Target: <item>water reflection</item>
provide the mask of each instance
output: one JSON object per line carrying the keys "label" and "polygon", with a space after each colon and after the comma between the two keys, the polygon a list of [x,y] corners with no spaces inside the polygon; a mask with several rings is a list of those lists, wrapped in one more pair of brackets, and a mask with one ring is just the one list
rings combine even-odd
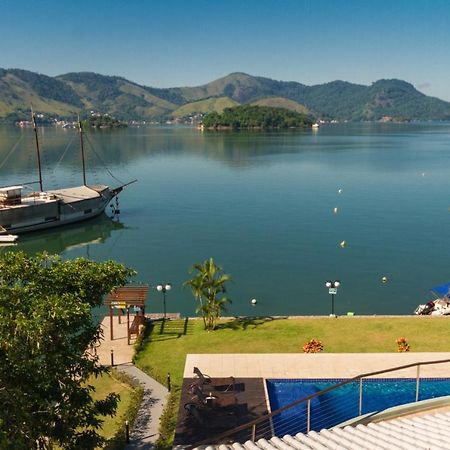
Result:
{"label": "water reflection", "polygon": [[[82,248],[85,248],[88,254],[89,246],[103,244],[111,237],[113,232],[127,228],[123,223],[111,219],[105,214],[98,217],[82,223],[69,225],[63,227],[21,235],[16,246],[12,247],[6,247],[10,250],[21,250],[31,254],[35,254],[44,250],[51,254],[60,254],[66,251]],[[86,254],[87,258],[90,255]]]}
{"label": "water reflection", "polygon": [[[271,158],[264,157],[304,153],[307,157],[319,148],[321,152],[333,154],[358,149],[362,155],[375,149],[380,150],[392,149],[392,137],[398,140],[397,150],[403,148],[408,136],[425,131],[432,136],[448,132],[448,125],[374,124],[324,125],[316,135],[309,130],[217,132],[209,131],[202,132],[190,127],[145,127],[114,130],[98,130],[85,133],[88,183],[111,183],[106,167],[121,170],[133,164],[138,165],[150,158],[183,156],[214,160],[233,167],[247,167],[253,164],[252,160],[257,159],[259,164],[271,163]],[[39,128],[43,162],[44,188],[55,188],[62,177],[66,184],[79,185],[81,178],[81,165],[78,136],[76,129]],[[36,157],[32,129],[0,126],[0,173],[3,179],[2,184],[24,182],[37,179]]]}
{"label": "water reflection", "polygon": [[[323,287],[326,279],[340,279],[342,284],[336,306],[338,313],[410,313],[430,286],[448,281],[448,270],[437,255],[450,246],[449,205],[450,180],[448,176],[450,126],[446,124],[345,124],[322,126],[317,134],[293,131],[277,132],[233,132],[203,133],[187,127],[147,127],[87,133],[88,182],[109,183],[105,163],[112,172],[127,181],[138,177],[138,181],[120,194],[121,215],[128,227],[108,222],[90,222],[63,229],[27,236],[15,247],[32,252],[44,250],[69,257],[90,255],[94,260],[114,259],[136,269],[139,282],[171,280],[170,310],[193,315],[195,306],[188,290],[180,289],[192,265],[211,256],[232,275],[234,282],[229,286],[230,314],[329,314],[329,296]],[[76,130],[47,129],[41,131],[45,157],[44,188],[82,183]],[[18,183],[22,178],[36,178],[36,165],[31,130],[0,129],[0,164],[19,138],[23,137],[17,149],[28,155],[9,159],[0,169],[1,184]],[[152,302],[151,310],[157,312],[161,302]],[[257,307],[250,304],[251,298],[258,298]],[[389,283],[379,282],[382,276],[387,276]],[[338,245],[345,239],[345,249]]]}

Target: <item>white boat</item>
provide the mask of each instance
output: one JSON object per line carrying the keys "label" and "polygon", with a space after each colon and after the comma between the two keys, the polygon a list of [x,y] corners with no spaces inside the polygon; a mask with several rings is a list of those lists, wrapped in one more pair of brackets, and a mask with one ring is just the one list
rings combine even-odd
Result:
{"label": "white boat", "polygon": [[114,188],[104,185],[86,185],[86,179],[82,128],[79,122],[83,180],[84,184],[80,186],[44,191],[43,186],[40,158],[40,153],[37,129],[33,115],[33,126],[35,135],[39,177],[39,191],[24,195],[23,191],[24,187],[19,185],[0,188],[0,225],[6,233],[21,233],[55,227],[86,220],[102,214],[109,202],[121,192],[123,188],[134,181]]}
{"label": "white boat", "polygon": [[415,309],[414,314],[419,315],[426,315],[437,316],[450,315],[450,283],[445,284],[437,286],[431,289],[431,292],[435,298],[429,301],[424,304],[421,304]]}
{"label": "white boat", "polygon": [[450,301],[443,299],[437,299],[428,302],[424,304],[419,305],[414,312],[415,314],[420,315],[426,315],[437,316],[450,315]]}
{"label": "white boat", "polygon": [[319,123],[315,122],[317,123],[313,123],[312,126],[313,129],[318,129],[320,127]]}
{"label": "white boat", "polygon": [[0,234],[0,244],[3,243],[14,243],[18,238],[18,236],[17,235],[7,234]]}

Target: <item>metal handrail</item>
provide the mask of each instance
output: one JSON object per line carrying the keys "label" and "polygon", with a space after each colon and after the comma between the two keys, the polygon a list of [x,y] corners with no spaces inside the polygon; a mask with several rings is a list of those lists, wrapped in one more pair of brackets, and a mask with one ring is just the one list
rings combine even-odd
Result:
{"label": "metal handrail", "polygon": [[[201,445],[208,444],[219,441],[225,438],[247,429],[252,429],[251,435],[255,436],[256,432],[255,431],[257,425],[280,414],[285,411],[294,407],[302,403],[309,402],[313,399],[338,388],[345,385],[364,378],[418,366],[417,367],[417,380],[419,375],[419,367],[422,365],[428,365],[450,363],[450,359],[445,360],[427,361],[411,363],[409,364],[381,370],[360,374],[329,387],[284,406],[276,410],[244,424],[222,433],[212,438],[205,439],[184,448],[187,450],[192,450]],[[416,395],[416,402],[417,400],[417,393]]]}

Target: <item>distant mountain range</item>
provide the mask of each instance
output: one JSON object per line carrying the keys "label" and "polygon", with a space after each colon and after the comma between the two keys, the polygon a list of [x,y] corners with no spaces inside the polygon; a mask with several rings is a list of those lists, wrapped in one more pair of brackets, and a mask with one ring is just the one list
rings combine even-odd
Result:
{"label": "distant mountain range", "polygon": [[368,86],[339,81],[310,86],[295,82],[276,81],[268,78],[253,76],[243,73],[234,73],[204,85],[196,87],[154,88],[141,85],[117,76],[107,76],[88,72],[70,73],[54,77],[18,69],[0,69],[0,121],[11,121],[28,117],[31,103],[37,112],[64,118],[74,117],[76,113],[93,110],[97,112],[106,113],[123,120],[164,120],[181,118],[213,111],[221,112],[224,108],[244,104],[251,104],[282,107],[300,112],[305,112],[324,120],[353,121],[372,120],[450,120],[450,103],[421,93],[405,81],[394,79],[381,79]]}

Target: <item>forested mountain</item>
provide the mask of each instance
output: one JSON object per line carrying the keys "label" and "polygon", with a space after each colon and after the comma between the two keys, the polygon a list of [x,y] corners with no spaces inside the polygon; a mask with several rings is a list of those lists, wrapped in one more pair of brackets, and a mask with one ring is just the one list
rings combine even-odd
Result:
{"label": "forested mountain", "polygon": [[88,72],[70,73],[54,77],[18,69],[0,69],[0,120],[11,121],[17,118],[28,118],[31,103],[36,111],[66,118],[79,113],[83,115],[92,110],[102,113],[107,113],[121,120],[164,120],[211,112],[221,112],[224,108],[241,104],[282,107],[327,120],[379,120],[386,117],[395,120],[450,120],[450,103],[424,95],[407,82],[394,79],[377,81],[368,86],[339,81],[310,86],[295,82],[276,81],[268,78],[252,76],[244,73],[234,73],[207,84],[195,87],[179,87],[163,89],[143,86],[120,77],[106,76]]}

